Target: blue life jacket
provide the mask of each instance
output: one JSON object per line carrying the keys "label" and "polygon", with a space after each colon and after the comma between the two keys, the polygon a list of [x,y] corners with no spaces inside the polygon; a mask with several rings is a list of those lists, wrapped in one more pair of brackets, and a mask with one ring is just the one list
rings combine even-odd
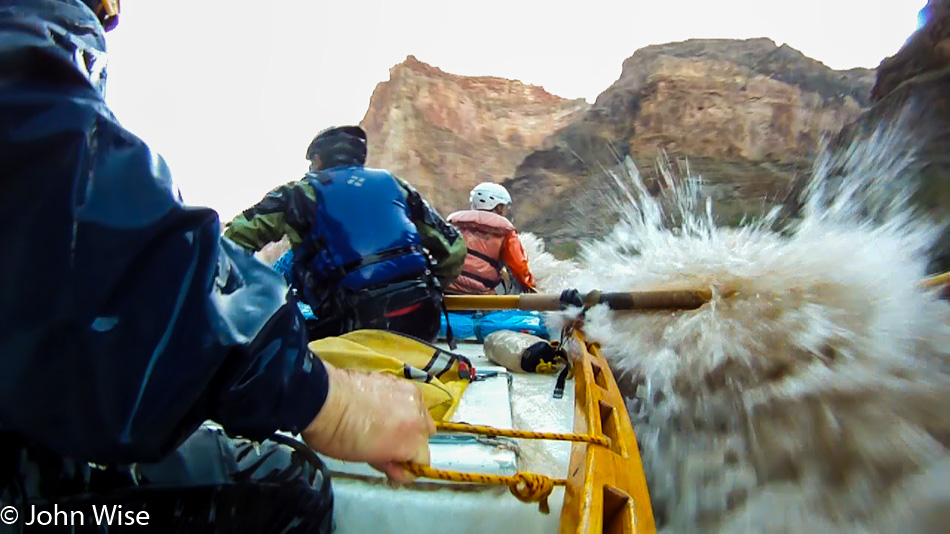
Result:
{"label": "blue life jacket", "polygon": [[315,188],[318,206],[312,232],[304,238],[301,248],[304,252],[298,260],[304,262],[304,275],[310,278],[304,286],[304,298],[312,304],[321,295],[313,295],[314,291],[342,288],[354,292],[411,279],[421,279],[427,276],[429,267],[417,228],[411,219],[404,192],[394,177],[388,171],[353,166],[332,168],[308,174],[306,178]]}

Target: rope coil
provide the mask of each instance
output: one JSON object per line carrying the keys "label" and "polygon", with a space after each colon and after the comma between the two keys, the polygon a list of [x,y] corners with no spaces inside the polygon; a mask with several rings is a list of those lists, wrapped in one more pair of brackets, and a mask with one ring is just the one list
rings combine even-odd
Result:
{"label": "rope coil", "polygon": [[540,512],[546,515],[551,512],[547,500],[555,486],[565,486],[567,482],[565,479],[554,479],[537,473],[520,472],[513,476],[480,474],[436,469],[424,465],[407,462],[403,464],[406,469],[415,476],[454,482],[507,486],[511,494],[521,501],[527,503],[538,502]]}

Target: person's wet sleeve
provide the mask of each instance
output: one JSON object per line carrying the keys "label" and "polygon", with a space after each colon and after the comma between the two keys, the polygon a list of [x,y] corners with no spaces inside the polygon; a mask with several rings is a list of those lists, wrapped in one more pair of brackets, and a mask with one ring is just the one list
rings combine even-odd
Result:
{"label": "person's wet sleeve", "polygon": [[429,205],[413,187],[403,180],[396,178],[404,190],[412,219],[419,232],[423,246],[428,250],[434,261],[433,271],[443,288],[447,288],[460,274],[468,251],[465,242],[457,228],[445,221],[437,211]]}
{"label": "person's wet sleeve", "polygon": [[300,432],[316,417],[328,394],[328,377],[322,362],[309,353],[303,320],[280,275],[222,236],[215,211],[182,205],[164,161],[139,140],[119,126],[98,100],[86,92],[75,98],[49,91],[11,95],[0,90],[0,165],[4,170],[4,191],[0,203],[8,223],[0,227],[8,254],[0,266],[0,278],[7,284],[0,296],[0,428],[60,454],[97,463],[154,461],[173,450],[205,419],[217,420],[230,433],[260,440],[277,431]]}
{"label": "person's wet sleeve", "polygon": [[533,275],[530,270],[526,253],[520,240],[516,232],[512,232],[505,239],[503,244],[501,258],[523,290],[532,291],[535,289],[535,281]]}
{"label": "person's wet sleeve", "polygon": [[279,241],[286,234],[294,246],[301,242],[301,232],[306,231],[314,219],[315,204],[310,186],[302,181],[285,184],[271,191],[258,203],[240,214],[226,225],[224,235],[246,250],[257,252],[269,243]]}
{"label": "person's wet sleeve", "polygon": [[218,422],[229,432],[257,440],[261,440],[280,430],[298,434],[311,423],[326,400],[329,386],[327,373],[321,360],[309,351],[304,319],[295,301],[288,298],[288,289],[281,274],[246,254],[225,238],[221,238],[215,289],[211,294],[213,317],[219,325],[227,325],[228,338],[232,339],[226,357],[212,382],[211,392],[214,396],[209,417]]}

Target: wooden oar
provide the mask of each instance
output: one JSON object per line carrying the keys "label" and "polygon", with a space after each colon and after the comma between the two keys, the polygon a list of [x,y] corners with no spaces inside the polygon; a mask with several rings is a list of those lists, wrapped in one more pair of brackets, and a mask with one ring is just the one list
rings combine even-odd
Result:
{"label": "wooden oar", "polygon": [[[602,293],[594,291],[582,297],[585,303],[593,304],[602,303],[615,310],[689,310],[698,308],[712,299],[712,290],[659,290],[653,291]],[[468,310],[496,310],[515,309],[535,311],[553,311],[561,308],[561,294],[522,294],[520,295],[445,295],[446,308],[451,311]],[[723,295],[728,296],[736,291],[726,291]]]}
{"label": "wooden oar", "polygon": [[918,283],[919,287],[926,289],[935,289],[944,286],[950,286],[950,272],[946,272],[941,274],[932,276],[924,279]]}
{"label": "wooden oar", "polygon": [[[712,290],[663,290],[605,293],[591,292],[582,297],[585,303],[605,303],[613,310],[690,310],[698,308],[712,299]],[[499,310],[516,309],[532,311],[553,311],[561,308],[561,294],[522,294],[520,295],[445,295],[446,308],[451,311],[474,310]],[[919,287],[926,289],[935,289],[945,286],[950,290],[950,272],[926,278],[918,283]],[[734,289],[721,290],[723,296],[728,297],[737,293]]]}

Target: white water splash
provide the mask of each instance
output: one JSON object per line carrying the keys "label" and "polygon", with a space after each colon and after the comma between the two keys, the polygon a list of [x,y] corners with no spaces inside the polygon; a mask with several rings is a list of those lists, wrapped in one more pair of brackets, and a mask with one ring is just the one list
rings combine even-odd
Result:
{"label": "white water splash", "polygon": [[950,521],[950,455],[950,417],[944,413],[950,404],[950,305],[917,287],[927,264],[926,252],[940,230],[915,214],[908,201],[913,191],[913,156],[898,120],[891,128],[879,129],[837,153],[823,152],[816,161],[801,222],[779,234],[774,212],[741,228],[718,228],[698,178],[679,178],[663,158],[658,165],[664,188],[662,198],[651,199],[632,161],[626,161],[626,177],[615,176],[624,193],[616,204],[623,221],[602,241],[583,245],[579,262],[559,262],[543,252],[536,239],[525,239],[533,271],[548,292],[571,287],[612,291],[666,288],[734,287],[739,295],[716,299],[699,310],[679,313],[625,314],[598,307],[589,311],[586,331],[601,342],[617,376],[637,432],[659,526],[673,532],[780,532],[929,531]]}

